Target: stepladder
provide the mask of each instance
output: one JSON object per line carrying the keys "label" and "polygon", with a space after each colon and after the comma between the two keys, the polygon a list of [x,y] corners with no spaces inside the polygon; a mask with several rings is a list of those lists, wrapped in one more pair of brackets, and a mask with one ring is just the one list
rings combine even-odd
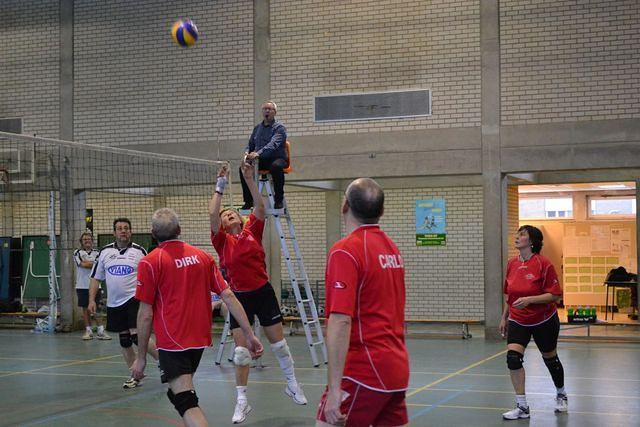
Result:
{"label": "stepladder", "polygon": [[[297,240],[292,219],[289,213],[286,198],[283,199],[283,209],[273,209],[275,202],[273,188],[268,176],[263,174],[259,180],[259,190],[266,198],[267,217],[276,231],[281,248],[283,258],[295,298],[301,324],[303,329],[312,360],[313,366],[317,367],[322,363],[327,363],[327,352],[322,329],[310,282],[304,264],[299,244]],[[227,316],[216,356],[216,364],[220,364],[224,354],[224,350],[229,341],[229,320]]]}
{"label": "stepladder", "polygon": [[267,217],[275,229],[280,242],[282,254],[294,295],[298,312],[314,367],[318,367],[321,363],[318,350],[319,348],[322,358],[322,363],[327,363],[327,352],[320,320],[314,297],[303,259],[299,243],[297,239],[292,218],[289,211],[286,198],[283,198],[283,209],[273,209],[275,203],[273,187],[268,175],[262,173],[259,180],[259,190],[261,194],[266,194]]}

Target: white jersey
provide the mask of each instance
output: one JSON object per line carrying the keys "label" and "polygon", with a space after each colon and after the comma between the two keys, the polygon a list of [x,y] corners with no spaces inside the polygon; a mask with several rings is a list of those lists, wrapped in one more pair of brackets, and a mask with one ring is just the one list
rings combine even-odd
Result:
{"label": "white jersey", "polygon": [[93,267],[86,268],[81,266],[81,262],[85,261],[89,261],[95,264],[95,261],[99,252],[94,249],[87,251],[83,249],[78,249],[74,252],[73,257],[77,267],[76,270],[76,281],[75,285],[76,289],[89,289],[90,281],[90,275]]}
{"label": "white jersey", "polygon": [[118,307],[125,303],[130,299],[134,297],[136,290],[138,265],[140,260],[147,254],[146,250],[135,243],[130,243],[125,249],[118,249],[115,242],[102,248],[99,253],[98,257],[91,274],[92,278],[105,281],[107,288],[107,307]]}

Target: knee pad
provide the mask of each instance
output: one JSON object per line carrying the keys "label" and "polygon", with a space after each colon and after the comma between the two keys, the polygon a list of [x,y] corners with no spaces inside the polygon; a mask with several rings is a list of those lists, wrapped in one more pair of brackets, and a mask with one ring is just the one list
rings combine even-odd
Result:
{"label": "knee pad", "polygon": [[282,357],[286,357],[290,356],[290,350],[285,339],[284,339],[280,341],[270,345],[270,346],[272,350],[276,355],[277,356]]}
{"label": "knee pad", "polygon": [[562,365],[557,355],[556,356],[549,358],[544,358],[543,356],[543,361],[550,371],[556,371],[562,369]]}
{"label": "knee pad", "polygon": [[507,365],[510,371],[511,370],[518,370],[522,368],[523,366],[523,354],[513,350],[508,350],[507,355]]}
{"label": "knee pad", "polygon": [[124,333],[120,333],[119,335],[119,339],[120,345],[122,348],[127,348],[131,347],[133,343],[131,334],[128,332]]}
{"label": "knee pad", "polygon": [[169,399],[182,418],[185,412],[192,408],[198,407],[199,400],[194,390],[190,390],[182,392],[175,394],[169,389],[167,395]]}
{"label": "knee pad", "polygon": [[239,366],[249,366],[252,360],[251,355],[248,349],[244,347],[238,346],[234,349],[233,363]]}
{"label": "knee pad", "polygon": [[138,345],[138,335],[137,333],[135,334],[131,334],[131,340],[137,347]]}

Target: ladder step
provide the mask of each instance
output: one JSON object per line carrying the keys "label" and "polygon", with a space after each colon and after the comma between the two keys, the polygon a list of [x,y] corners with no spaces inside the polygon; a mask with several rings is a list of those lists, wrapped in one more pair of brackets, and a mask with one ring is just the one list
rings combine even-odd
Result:
{"label": "ladder step", "polygon": [[315,346],[324,344],[324,341],[316,341],[318,342],[313,342],[309,345],[311,346]]}
{"label": "ladder step", "polygon": [[307,325],[311,325],[316,323],[319,321],[315,320],[310,320],[312,321],[307,321],[306,323]]}

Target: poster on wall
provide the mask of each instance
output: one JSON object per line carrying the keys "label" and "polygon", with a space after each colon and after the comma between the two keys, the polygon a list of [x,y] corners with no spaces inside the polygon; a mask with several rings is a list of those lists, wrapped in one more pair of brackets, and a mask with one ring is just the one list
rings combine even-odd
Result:
{"label": "poster on wall", "polygon": [[445,199],[424,199],[420,200],[416,200],[416,246],[442,246],[446,245],[446,208]]}

